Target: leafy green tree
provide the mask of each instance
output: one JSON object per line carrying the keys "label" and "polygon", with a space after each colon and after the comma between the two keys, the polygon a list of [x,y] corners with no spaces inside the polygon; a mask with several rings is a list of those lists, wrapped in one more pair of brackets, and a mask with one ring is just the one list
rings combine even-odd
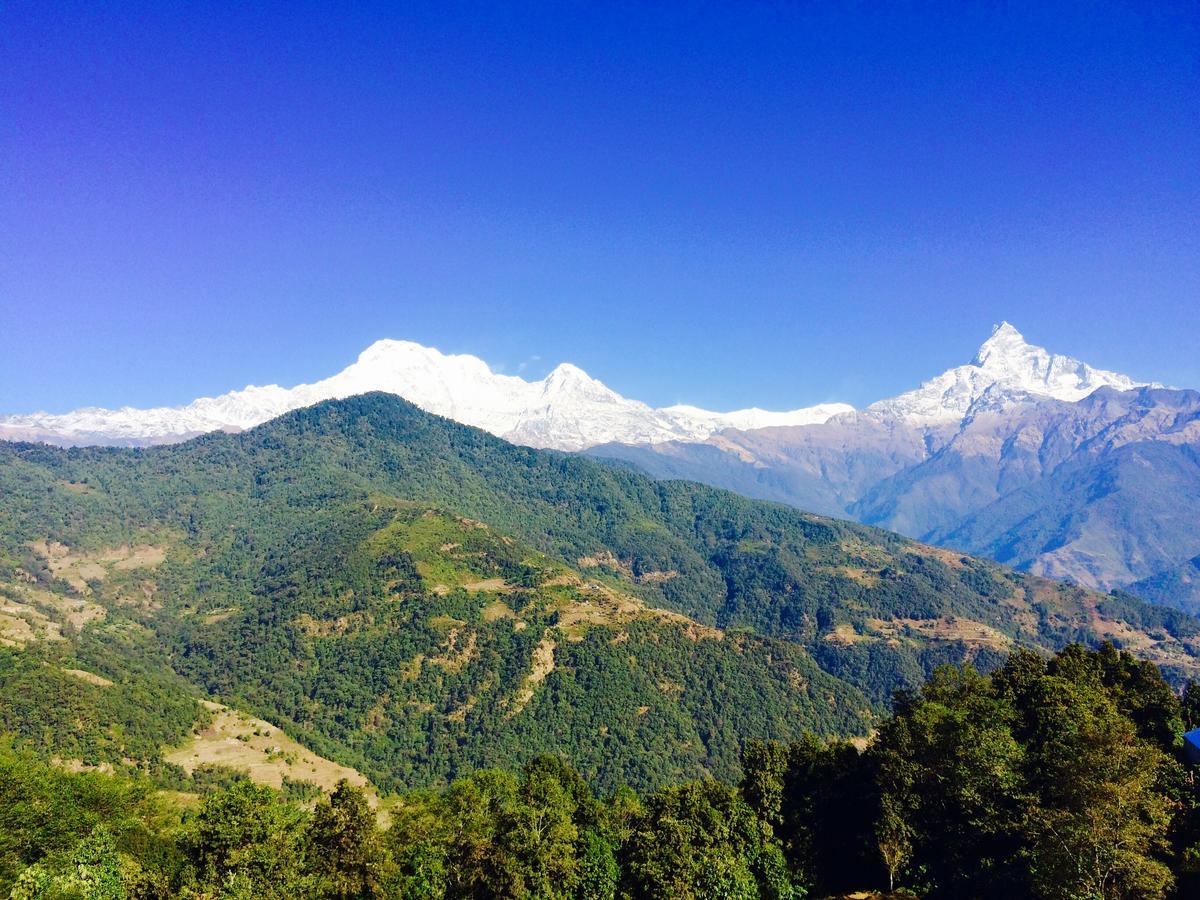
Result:
{"label": "leafy green tree", "polygon": [[789,752],[787,747],[779,743],[754,740],[747,743],[742,755],[742,766],[743,774],[739,789],[742,796],[762,821],[776,829],[783,825],[784,790],[789,768]]}
{"label": "leafy green tree", "polygon": [[1116,704],[1089,670],[1073,659],[1045,679],[1036,709],[1041,740],[1029,759],[1040,798],[1030,820],[1032,871],[1035,886],[1044,897],[1159,898],[1166,895],[1174,881],[1164,861],[1171,818],[1170,800],[1160,789],[1169,760],[1165,753],[1137,736],[1135,724],[1117,710]]}
{"label": "leafy green tree", "polygon": [[380,836],[375,816],[363,792],[343,779],[337,785],[327,802],[318,803],[308,827],[308,853],[321,893],[326,896],[340,898],[366,898],[382,896],[391,873],[392,865]]}
{"label": "leafy green tree", "polygon": [[72,864],[75,871],[71,887],[77,887],[84,900],[124,900],[126,893],[121,874],[121,866],[113,838],[106,828],[99,826],[80,845],[72,855]]}
{"label": "leafy green tree", "polygon": [[124,876],[114,839],[104,826],[97,826],[73,851],[64,870],[56,872],[44,863],[32,866],[22,872],[9,895],[14,900],[126,900],[128,879]]}
{"label": "leafy green tree", "polygon": [[550,898],[570,896],[578,878],[576,850],[579,831],[574,820],[576,804],[569,784],[565,785],[560,777],[563,770],[557,766],[547,766],[539,762],[526,767],[514,803],[505,810],[500,822],[504,877],[511,895]]}
{"label": "leafy green tree", "polygon": [[589,830],[583,833],[579,842],[579,858],[577,884],[574,896],[580,900],[614,900],[620,882],[620,870],[612,842],[595,830]]}
{"label": "leafy green tree", "polygon": [[904,793],[896,791],[886,791],[881,798],[879,813],[875,826],[875,835],[880,856],[887,872],[889,893],[895,890],[897,878],[909,863],[913,850],[913,828],[905,816],[905,806]]}
{"label": "leafy green tree", "polygon": [[880,866],[872,847],[871,812],[878,806],[876,780],[870,763],[852,744],[842,741],[824,741],[810,734],[788,745],[781,826],[776,829],[794,874],[816,893],[849,892],[870,880]]}
{"label": "leafy green tree", "polygon": [[944,896],[1011,896],[1020,890],[1020,838],[1026,807],[1023,778],[1024,750],[1012,735],[1013,710],[994,695],[990,682],[972,669],[940,668],[916,696],[898,696],[896,715],[882,726],[870,752],[879,777],[883,818],[880,823],[881,854],[892,869],[911,843],[913,874],[924,873],[930,891]]}
{"label": "leafy green tree", "polygon": [[391,810],[392,826],[384,833],[384,841],[397,867],[397,872],[392,881],[395,892],[405,900],[430,900],[452,895],[447,891],[450,879],[448,853],[452,827],[446,816],[448,809],[442,797],[430,790],[408,793]]}
{"label": "leafy green tree", "polygon": [[638,897],[688,900],[713,897],[742,898],[789,898],[796,895],[781,851],[767,827],[733,789],[714,781],[703,781],[666,789],[648,799],[645,813],[623,850],[628,891]]}
{"label": "leafy green tree", "polygon": [[1182,708],[1181,713],[1185,730],[1200,728],[1200,683],[1190,679],[1186,684],[1182,696]]}
{"label": "leafy green tree", "polygon": [[31,892],[33,883],[59,884],[61,879],[77,873],[72,854],[85,853],[89,847],[97,854],[111,842],[127,859],[142,859],[152,871],[139,874],[138,879],[160,882],[168,879],[179,865],[179,855],[169,831],[173,819],[147,782],[93,772],[73,773],[44,763],[26,752],[14,752],[0,736],[0,897],[7,893],[24,871],[22,891]]}
{"label": "leafy green tree", "polygon": [[213,888],[241,885],[265,898],[294,898],[311,896],[315,893],[305,852],[305,834],[309,814],[285,802],[268,788],[251,783],[239,783],[226,790],[211,794],[203,800],[200,809],[183,834],[182,843],[191,862],[199,885]]}

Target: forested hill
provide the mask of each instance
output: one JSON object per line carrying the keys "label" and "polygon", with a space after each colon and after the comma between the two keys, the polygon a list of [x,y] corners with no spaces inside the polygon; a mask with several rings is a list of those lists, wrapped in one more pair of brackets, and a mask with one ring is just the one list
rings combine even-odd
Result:
{"label": "forested hill", "polygon": [[585,458],[523,448],[423,412],[393,395],[371,394],[303,409],[243,434],[206,436],[183,445],[142,450],[56,449],[38,445],[0,445],[0,627],[7,642],[25,648],[86,639],[92,657],[123,652],[133,632],[154,635],[174,676],[279,723],[318,751],[361,769],[385,787],[436,782],[472,766],[514,763],[545,749],[567,754],[594,783],[649,786],[706,772],[733,775],[739,746],[748,738],[792,738],[803,732],[865,734],[895,688],[916,685],[938,663],[968,659],[989,667],[1017,645],[1051,648],[1108,639],[1160,664],[1174,678],[1196,671],[1199,623],[1186,615],[1038,579],[862,526],[831,520],[690,483],[657,481]]}
{"label": "forested hill", "polygon": [[385,797],[387,828],[381,829],[369,795],[343,780],[327,796],[302,801],[245,780],[189,798],[154,790],[146,778],[69,772],[0,744],[0,894],[20,898],[190,898],[454,900],[501,897],[517,900],[802,900],[809,897],[886,900],[1016,899],[1185,900],[1200,891],[1200,809],[1196,759],[1183,747],[1182,730],[1200,726],[1200,690],[1192,684],[1180,700],[1153,666],[1106,646],[1092,653],[1075,645],[1049,660],[1024,650],[986,677],[967,667],[941,667],[920,690],[902,695],[864,751],[841,741],[748,742],[737,783],[708,778],[670,785],[641,797],[627,788],[598,793],[559,756],[536,757],[515,770],[474,771],[444,788]]}

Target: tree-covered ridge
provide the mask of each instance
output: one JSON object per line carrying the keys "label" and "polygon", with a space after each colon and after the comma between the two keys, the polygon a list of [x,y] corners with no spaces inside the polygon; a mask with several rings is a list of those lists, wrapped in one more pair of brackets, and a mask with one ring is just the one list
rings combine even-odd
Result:
{"label": "tree-covered ridge", "polygon": [[391,395],[366,395],[302,410],[241,435],[212,435],[175,447],[135,450],[63,450],[27,445],[0,445],[0,592],[27,630],[17,643],[86,637],[118,661],[128,652],[113,636],[141,628],[166,650],[158,661],[196,686],[277,723],[319,752],[367,773],[385,788],[440,782],[477,766],[516,765],[538,752],[565,752],[594,784],[648,787],[705,773],[731,777],[739,743],[753,737],[793,738],[803,730],[861,735],[895,689],[914,686],[939,664],[969,659],[988,669],[1019,645],[1048,649],[1109,638],[1163,664],[1174,678],[1194,670],[1197,623],[1191,617],[1026,576],[877,531],[683,482],[659,482],[587,459],[521,448],[427,414]]}
{"label": "tree-covered ridge", "polygon": [[[226,591],[204,601],[196,590],[163,612],[110,603],[108,615],[74,639],[33,644],[0,674],[0,693],[18,694],[11,708],[19,741],[60,758],[146,768],[162,781],[187,786],[182,774],[161,761],[160,745],[177,742],[200,713],[194,695],[220,695],[263,713],[320,753],[351,764],[386,789],[445,781],[464,768],[517,764],[539,752],[567,753],[594,784],[648,786],[711,773],[732,776],[741,741],[749,737],[794,736],[807,728],[823,734],[866,734],[875,716],[860,692],[822,671],[800,646],[743,633],[726,634],[670,611],[651,609],[618,578],[557,563],[482,522],[375,495],[363,503],[324,507],[265,561],[255,591],[232,604]],[[89,684],[40,664],[47,652],[67,657],[78,644],[91,647],[111,670],[134,656],[128,636],[150,634],[132,615],[151,623],[170,652],[157,654],[148,674],[185,684],[178,719],[147,743],[113,740],[113,716],[161,718],[170,705],[127,708],[131,698],[122,686]],[[154,574],[168,599],[175,547]],[[63,559],[88,556],[62,553],[58,566],[31,567],[55,587]],[[92,598],[102,598],[109,585],[99,581],[86,588]],[[65,704],[61,682],[74,694]]]}
{"label": "tree-covered ridge", "polygon": [[455,898],[681,898],[685,900],[825,897],[865,891],[897,898],[1185,898],[1200,888],[1200,788],[1180,738],[1184,728],[1200,725],[1200,689],[1192,685],[1180,700],[1155,667],[1107,645],[1096,652],[1074,645],[1049,660],[1023,650],[1012,654],[988,677],[968,667],[942,667],[919,689],[901,697],[866,749],[806,735],[791,743],[749,742],[736,780],[697,779],[639,795],[624,787],[598,792],[560,756],[533,757],[518,769],[470,771],[442,789],[407,792],[390,801],[383,826],[362,792],[344,783],[326,797],[301,805],[270,789],[243,782],[209,792],[193,806],[183,807],[142,780],[64,771],[0,745],[0,890],[21,898]]}
{"label": "tree-covered ridge", "polygon": [[0,732],[10,734],[20,745],[34,749],[46,756],[83,765],[142,769],[168,779],[179,776],[163,763],[162,748],[177,742],[205,720],[193,688],[162,662],[141,669],[135,656],[125,665],[111,646],[98,652],[85,641],[76,647],[51,642],[20,652],[0,647]]}
{"label": "tree-covered ridge", "polygon": [[442,781],[461,769],[514,763],[536,752],[567,753],[593,783],[649,785],[712,772],[728,775],[735,770],[740,739],[817,730],[822,733],[866,733],[874,719],[868,701],[855,690],[820,670],[799,646],[745,634],[726,634],[675,614],[650,608],[618,584],[585,577],[479,522],[376,497],[369,504],[373,527],[351,545],[338,544],[332,535],[315,535],[303,560],[309,578],[265,582],[247,607],[183,615],[174,638],[178,668],[212,693],[243,698],[328,755],[341,755],[385,788]]}
{"label": "tree-covered ridge", "polygon": [[[1086,615],[1073,618],[1044,597],[1052,582],[1014,574],[998,566],[916,544],[890,533],[824,518],[688,483],[656,481],[587,459],[519,447],[421,411],[392,395],[371,394],[302,409],[242,435],[210,435],[180,446],[145,450],[63,450],[27,445],[0,446],[0,475],[5,489],[0,531],[10,566],[28,551],[28,542],[48,536],[84,550],[139,541],[149,528],[178,534],[195,556],[188,567],[204,580],[204,592],[252,590],[269,553],[328,521],[321,511],[348,502],[366,502],[374,494],[431,505],[487,523],[560,560],[594,559],[628,581],[639,596],[721,627],[744,625],[794,639],[829,633],[829,615],[916,619],[952,613],[1015,632],[1014,614],[999,601],[1015,603],[1031,632],[1094,631]],[[1170,630],[1187,637],[1189,619],[1181,616]]]}

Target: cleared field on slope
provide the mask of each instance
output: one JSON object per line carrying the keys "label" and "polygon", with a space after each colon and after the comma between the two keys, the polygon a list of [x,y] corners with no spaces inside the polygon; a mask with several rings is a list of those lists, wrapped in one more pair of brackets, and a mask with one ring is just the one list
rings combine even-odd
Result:
{"label": "cleared field on slope", "polygon": [[365,777],[356,770],[319,756],[296,742],[273,724],[211,701],[202,701],[214,714],[211,724],[196,733],[183,745],[164,754],[164,759],[183,768],[190,774],[199,766],[207,764],[224,766],[247,773],[252,780],[278,789],[282,787],[284,778],[313,783],[329,793],[341,779],[365,790],[372,808],[378,805],[378,796]]}

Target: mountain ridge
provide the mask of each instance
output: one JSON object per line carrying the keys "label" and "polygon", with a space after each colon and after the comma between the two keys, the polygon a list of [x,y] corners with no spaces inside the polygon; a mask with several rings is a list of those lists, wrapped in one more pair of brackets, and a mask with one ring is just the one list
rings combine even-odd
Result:
{"label": "mountain ridge", "polygon": [[[63,414],[38,413],[0,416],[0,439],[42,441],[64,445],[142,445],[175,442],[213,431],[239,431],[316,402],[382,390],[402,396],[422,408],[519,443],[574,452],[607,443],[654,444],[675,440],[698,442],[724,431],[819,424],[856,411],[849,404],[825,403],[778,413],[754,407],[721,414],[682,403],[658,409],[622,396],[571,363],[561,363],[539,382],[494,372],[481,358],[463,354],[447,354],[413,342],[385,339],[368,346],[350,366],[327,379],[286,389],[277,385],[251,386],[216,397],[201,398],[181,407],[103,409],[90,407]],[[1043,397],[1076,401],[1103,385],[1124,390],[1143,385],[1121,374],[1098,369],[1027,343],[1014,326],[1002,321],[968,364],[952,368],[910,391],[872,404],[863,412],[925,426],[953,423],[982,410],[1003,410]]]}
{"label": "mountain ridge", "polygon": [[[497,373],[473,355],[450,355],[407,341],[378,341],[363,351],[352,365],[328,379],[287,389],[274,385],[246,389],[170,410],[85,410],[61,416],[0,416],[0,438],[41,440],[68,445],[171,443],[204,431],[238,432],[295,408],[383,389],[452,420],[478,427],[514,443],[623,459],[658,477],[689,478],[830,515],[844,516],[1093,587],[1109,589],[1150,582],[1200,552],[1200,534],[1177,506],[1200,489],[1193,485],[1187,447],[1200,447],[1200,435],[1187,396],[1033,346],[1009,322],[998,323],[967,364],[951,368],[913,389],[859,410],[837,403],[780,413],[753,408],[720,414],[682,404],[657,409],[620,395],[570,362],[558,365],[539,382]],[[1130,466],[1162,466],[1161,484],[1172,486],[1165,500]],[[1175,584],[1183,602],[1195,605],[1185,575],[1152,583],[1156,598]],[[1180,451],[1125,454],[1120,447],[1139,441],[1178,447]],[[1145,512],[1159,510],[1170,531],[1157,538]],[[1101,499],[1099,485],[1106,478],[1118,485],[1114,497]],[[1060,511],[1057,522],[1035,508],[1037,504]]]}
{"label": "mountain ridge", "polygon": [[216,397],[202,398],[180,407],[102,409],[86,408],[63,414],[38,413],[0,416],[0,438],[72,445],[138,445],[173,443],[214,431],[240,431],[313,403],[381,390],[401,396],[425,410],[480,428],[520,444],[574,451],[608,441],[651,442],[674,439],[701,439],[725,428],[751,426],[763,421],[797,424],[821,421],[853,408],[846,404],[825,404],[783,412],[768,412],[754,408],[723,413],[682,406],[657,409],[619,394],[571,363],[561,363],[539,382],[494,372],[481,358],[464,354],[447,354],[412,342],[386,339],[374,342],[347,369],[321,381],[284,388],[277,385],[251,386]]}
{"label": "mountain ridge", "polygon": [[820,426],[723,433],[702,443],[676,442],[652,446],[605,445],[587,451],[593,455],[624,460],[657,477],[686,478],[728,487],[745,494],[873,524],[940,545],[987,556],[1016,567],[1104,589],[1145,589],[1157,602],[1176,602],[1189,609],[1200,609],[1188,572],[1151,583],[1155,576],[1183,565],[1200,551],[1200,531],[1192,505],[1200,495],[1200,393],[1152,386],[1121,391],[1105,385],[1077,402],[1044,398],[999,411],[976,408],[960,422],[921,424],[868,411],[833,418]]}

